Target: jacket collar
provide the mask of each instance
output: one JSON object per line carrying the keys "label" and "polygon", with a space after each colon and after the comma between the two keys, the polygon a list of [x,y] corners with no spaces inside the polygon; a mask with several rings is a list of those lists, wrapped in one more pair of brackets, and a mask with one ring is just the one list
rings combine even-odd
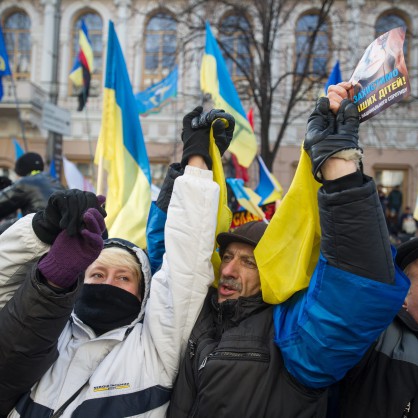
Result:
{"label": "jacket collar", "polygon": [[211,292],[211,306],[213,311],[216,312],[217,322],[220,323],[227,321],[231,321],[231,323],[235,325],[250,316],[271,306],[263,301],[261,292],[249,297],[240,297],[237,299],[232,299],[226,300],[222,303],[218,303],[217,298],[217,292],[214,288]]}
{"label": "jacket collar", "polygon": [[410,314],[403,308],[398,312],[397,316],[400,321],[412,332],[417,336],[418,336],[418,324]]}

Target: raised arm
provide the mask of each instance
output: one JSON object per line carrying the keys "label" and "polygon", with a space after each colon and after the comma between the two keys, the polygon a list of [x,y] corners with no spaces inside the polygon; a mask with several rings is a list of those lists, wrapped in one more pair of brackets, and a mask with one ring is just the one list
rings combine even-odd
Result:
{"label": "raised arm", "polygon": [[[159,356],[163,362],[168,378],[173,381],[177,372],[181,354],[184,349],[209,287],[213,283],[214,276],[211,258],[215,244],[216,222],[219,198],[219,187],[213,180],[212,172],[207,169],[211,164],[209,153],[209,138],[210,126],[196,130],[191,128],[191,120],[203,110],[198,108],[184,117],[182,138],[184,143],[182,163],[185,167],[184,174],[176,179],[168,210],[164,236],[166,252],[163,259],[162,268],[153,276],[150,296],[146,310],[144,326],[151,335]],[[230,136],[225,135],[225,128],[223,128],[224,139],[227,143],[226,148],[232,138],[232,131]],[[217,132],[217,137],[222,138],[221,132]]]}
{"label": "raised arm", "polygon": [[314,176],[323,184],[318,193],[319,210],[322,236],[320,258],[308,289],[297,294],[285,303],[276,307],[274,315],[276,342],[282,351],[288,371],[304,385],[316,388],[327,386],[342,378],[347,371],[359,361],[367,349],[391,321],[401,306],[409,284],[405,276],[394,267],[386,224],[373,180],[362,173],[361,164],[362,151],[358,143],[358,132],[359,122],[356,106],[341,97],[336,116],[331,110],[328,98],[320,98],[308,121],[305,143],[305,147],[311,158]]}
{"label": "raised arm", "polygon": [[[2,271],[2,296],[7,302],[0,312],[0,327],[3,337],[0,341],[0,416],[6,415],[15,404],[20,395],[26,392],[46,371],[57,358],[57,341],[72,312],[78,289],[77,280],[85,268],[97,257],[103,245],[101,234],[104,227],[103,215],[95,208],[91,208],[78,220],[78,209],[73,207],[72,214],[76,219],[72,218],[64,209],[60,215],[67,214],[67,219],[63,224],[67,228],[57,234],[51,247],[39,240],[33,230],[33,216],[27,216],[14,225],[0,237],[1,256],[0,261],[5,267]],[[88,205],[96,206],[100,203],[95,196]],[[74,233],[70,236],[67,227],[73,225]],[[38,258],[47,252],[47,253],[38,263]],[[63,219],[56,211],[57,219]],[[69,194],[65,200],[67,206]],[[4,275],[7,271],[11,276]]]}

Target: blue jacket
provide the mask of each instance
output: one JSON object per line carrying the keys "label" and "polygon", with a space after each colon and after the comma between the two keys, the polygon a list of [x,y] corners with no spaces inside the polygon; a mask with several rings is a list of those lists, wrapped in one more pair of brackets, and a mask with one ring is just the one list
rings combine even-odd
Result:
{"label": "blue jacket", "polygon": [[358,363],[371,345],[391,322],[401,307],[410,284],[409,280],[394,263],[394,253],[391,249],[384,216],[374,183],[369,177],[364,176],[362,185],[344,190],[326,190],[326,185],[319,190],[318,194],[321,228],[321,255],[308,289],[300,292],[281,305],[274,307],[275,342],[281,351],[288,371],[301,383],[313,389],[328,386],[339,380]]}

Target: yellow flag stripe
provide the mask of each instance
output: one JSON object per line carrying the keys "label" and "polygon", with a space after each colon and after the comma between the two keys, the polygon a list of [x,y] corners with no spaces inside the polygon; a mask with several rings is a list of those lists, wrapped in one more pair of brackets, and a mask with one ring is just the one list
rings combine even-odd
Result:
{"label": "yellow flag stripe", "polygon": [[320,228],[317,195],[320,185],[314,178],[311,172],[311,162],[308,155],[302,148],[301,155],[297,170],[289,190],[283,199],[271,221],[264,235],[257,246],[254,252],[257,263],[259,269],[263,299],[268,303],[277,304],[286,300],[296,292],[307,287],[319,257],[321,229]]}
{"label": "yellow flag stripe", "polygon": [[222,97],[219,92],[219,82],[217,74],[217,66],[215,57],[212,55],[204,55],[202,60],[201,73],[201,88],[203,92],[211,94],[212,99],[216,108],[220,108],[234,116],[236,124],[234,132],[234,137],[228,149],[235,154],[240,165],[247,167],[251,164],[257,152],[257,145],[254,133],[247,119],[244,117],[228,104],[227,99]]}

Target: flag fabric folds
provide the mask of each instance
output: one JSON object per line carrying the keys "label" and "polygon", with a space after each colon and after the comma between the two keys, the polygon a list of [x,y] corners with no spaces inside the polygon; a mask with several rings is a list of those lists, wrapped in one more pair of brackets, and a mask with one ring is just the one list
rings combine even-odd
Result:
{"label": "flag fabric folds", "polygon": [[261,196],[261,205],[273,202],[282,199],[283,191],[282,187],[278,181],[274,176],[268,169],[265,164],[261,156],[256,156],[259,164],[259,183],[255,190],[256,193]]}
{"label": "flag fabric folds", "polygon": [[63,156],[63,168],[66,181],[68,188],[73,189],[73,188],[85,191],[95,192],[93,185],[86,179],[75,164],[67,159],[67,158]]}
{"label": "flag fabric folds", "polygon": [[215,107],[223,109],[234,116],[236,124],[234,134],[234,138],[228,149],[231,153],[235,154],[240,165],[247,167],[252,163],[257,151],[257,145],[255,136],[249,123],[238,95],[230,76],[225,62],[215,38],[212,33],[209,23],[206,23],[206,40],[205,53],[202,60],[200,79],[201,89],[205,94],[210,94]]}
{"label": "flag fabric folds", "polygon": [[[56,179],[58,178],[57,175],[56,168],[55,159],[52,159],[50,163],[49,170],[49,175],[54,178]],[[72,188],[71,186],[70,188]]]}
{"label": "flag fabric folds", "polygon": [[91,40],[90,40],[87,27],[82,19],[79,34],[79,50],[69,76],[76,87],[81,87],[81,91],[78,96],[79,104],[77,111],[83,110],[88,98],[91,80],[91,76],[94,70],[94,58]]}
{"label": "flag fabric folds", "polygon": [[265,218],[265,214],[259,206],[261,199],[259,195],[249,188],[244,186],[244,180],[237,178],[227,178],[226,180],[233,192],[239,204],[245,209],[249,212],[258,217],[262,219]]}
{"label": "flag fabric folds", "polygon": [[2,100],[3,94],[3,89],[2,78],[3,76],[12,75],[9,63],[5,41],[3,35],[2,28],[0,25],[0,101]]}
{"label": "flag fabric folds", "polygon": [[342,77],[339,62],[338,59],[332,70],[326,83],[324,88],[325,92],[325,95],[327,95],[327,91],[329,86],[331,85],[335,85],[341,82],[342,82]]}
{"label": "flag fabric folds", "polygon": [[239,164],[237,159],[235,155],[231,153],[231,161],[234,168],[236,178],[240,178],[245,182],[249,182],[249,178],[248,169],[245,167]]}
{"label": "flag fabric folds", "polygon": [[151,202],[151,179],[149,163],[134,96],[123,54],[115,31],[113,22],[109,20],[107,54],[103,101],[102,123],[95,158],[95,163],[103,166],[107,173],[107,182],[108,186],[106,204],[106,210],[108,215],[105,220],[110,237],[120,237],[128,240],[143,248],[147,247],[145,234],[147,219]]}
{"label": "flag fabric folds", "polygon": [[311,162],[307,153],[302,147],[300,160],[293,180],[289,189],[271,220],[267,229],[254,252],[260,274],[262,292],[264,301],[273,304],[284,302],[296,292],[307,287],[319,257],[321,229],[320,228],[317,195],[320,185],[314,178],[311,171]]}
{"label": "flag fabric folds", "polygon": [[16,160],[22,156],[25,152],[16,139],[17,138],[13,138],[13,142],[15,151],[15,160]]}
{"label": "flag fabric folds", "polygon": [[162,104],[170,98],[177,96],[178,70],[177,65],[164,79],[143,91],[136,94],[135,97],[137,104],[139,114],[146,114],[161,107]]}
{"label": "flag fabric folds", "polygon": [[[218,212],[217,213],[217,223],[215,237],[217,237],[219,233],[229,231],[232,220],[232,213],[228,206],[227,190],[226,183],[221,156],[217,145],[216,145],[213,133],[213,123],[210,132],[209,154],[212,160],[212,165],[213,179],[220,187]],[[220,256],[215,242],[214,251],[211,260],[214,270],[215,279],[214,284],[216,287],[219,279],[219,269],[221,262]]]}

